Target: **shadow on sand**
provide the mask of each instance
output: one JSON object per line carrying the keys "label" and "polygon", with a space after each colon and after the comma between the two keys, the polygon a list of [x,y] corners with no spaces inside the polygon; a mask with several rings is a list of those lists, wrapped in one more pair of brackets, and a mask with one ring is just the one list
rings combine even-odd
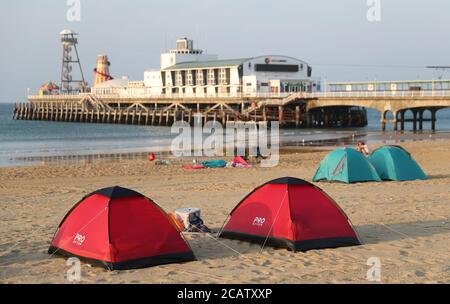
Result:
{"label": "shadow on sand", "polygon": [[450,178],[450,174],[446,175],[428,175],[428,178],[431,180],[446,179]]}
{"label": "shadow on sand", "polygon": [[[450,223],[449,219],[443,219],[434,221],[423,221],[399,223],[387,224],[372,224],[357,226],[355,228],[363,245],[378,244],[399,240],[413,239],[423,237],[427,237],[439,234],[450,233]],[[261,245],[233,240],[221,239],[217,241],[210,237],[200,235],[193,239],[188,240],[199,260],[214,259],[219,259],[240,256],[234,250],[238,251],[242,254],[253,254],[261,251]],[[219,231],[219,229],[213,229],[213,231]],[[220,252],[216,248],[221,248]]]}
{"label": "shadow on sand", "polygon": [[449,219],[441,219],[443,220],[416,222],[412,222],[388,224],[373,224],[358,226],[355,228],[363,244],[376,244],[398,240],[409,239],[413,239],[421,237],[429,237],[437,234],[448,233],[450,232],[450,224]]}
{"label": "shadow on sand", "polygon": [[[388,224],[372,224],[357,226],[355,228],[363,244],[363,245],[378,244],[399,240],[413,239],[421,237],[427,237],[439,234],[450,233],[450,223],[449,219],[443,219],[434,221],[423,221]],[[215,233],[210,236],[205,234],[193,234],[187,236],[188,241],[195,254],[199,260],[222,259],[232,257],[239,257],[240,254],[244,255],[257,253],[261,251],[261,245],[240,241],[225,239],[214,239]],[[55,257],[47,254],[48,242],[38,242],[25,246],[20,246],[0,256],[0,266],[6,266],[17,263],[42,261],[43,262],[48,261]],[[216,232],[220,229],[212,229]]]}

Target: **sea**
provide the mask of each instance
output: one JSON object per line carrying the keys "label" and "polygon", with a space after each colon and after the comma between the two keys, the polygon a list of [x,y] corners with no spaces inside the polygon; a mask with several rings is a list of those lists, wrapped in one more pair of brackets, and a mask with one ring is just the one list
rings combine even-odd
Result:
{"label": "sea", "polygon": [[[151,152],[160,152],[169,151],[173,140],[178,134],[171,134],[171,128],[165,127],[99,124],[12,120],[13,104],[0,104],[0,167],[9,167],[33,165],[54,160],[72,161],[108,157],[126,158],[141,157]],[[280,145],[287,147],[307,147],[352,145],[359,140],[364,140],[369,143],[380,142],[395,144],[411,140],[450,138],[450,109],[444,109],[437,112],[437,132],[431,132],[430,122],[424,122],[424,131],[413,133],[412,131],[398,132],[391,131],[381,132],[380,113],[374,110],[368,110],[369,125],[364,128],[327,129],[280,129]],[[412,130],[411,123],[406,123],[406,129]],[[427,113],[426,118],[431,114]]]}

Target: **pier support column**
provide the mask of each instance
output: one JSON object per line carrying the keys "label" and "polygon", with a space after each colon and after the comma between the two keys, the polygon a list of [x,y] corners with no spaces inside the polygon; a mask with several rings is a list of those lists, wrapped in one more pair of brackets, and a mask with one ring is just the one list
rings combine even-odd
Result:
{"label": "pier support column", "polygon": [[394,112],[393,115],[394,119],[393,117],[394,121],[393,119],[393,127],[394,131],[397,131],[398,129],[398,118],[399,114],[398,112]]}
{"label": "pier support column", "polygon": [[134,125],[136,124],[136,110],[133,110],[132,115],[132,120],[131,124]]}
{"label": "pier support column", "polygon": [[150,113],[148,109],[146,113],[145,125],[148,126],[149,125]]}
{"label": "pier support column", "polygon": [[300,126],[301,116],[300,106],[296,106],[295,113],[295,117],[296,127],[299,127]]}
{"label": "pier support column", "polygon": [[13,108],[13,120],[17,119],[16,118],[17,107],[16,103],[14,103]]}
{"label": "pier support column", "polygon": [[65,121],[64,117],[64,113],[68,110],[67,109],[68,104],[61,104],[61,106],[60,119],[59,117],[60,121]]}
{"label": "pier support column", "polygon": [[437,110],[433,110],[432,108],[431,113],[431,129],[432,131],[436,131],[436,114]]}
{"label": "pier support column", "polygon": [[75,105],[74,121],[75,122],[79,121],[78,120],[78,104]]}
{"label": "pier support column", "polygon": [[422,131],[423,129],[423,118],[424,110],[422,109],[420,110],[419,111],[419,130]]}
{"label": "pier support column", "polygon": [[154,126],[156,122],[156,110],[153,110],[152,112],[151,125],[152,125]]}
{"label": "pier support column", "polygon": [[412,110],[413,114],[413,131],[417,131],[417,110]]}
{"label": "pier support column", "polygon": [[386,111],[384,111],[383,113],[382,111],[381,123],[381,127],[383,132],[386,131]]}
{"label": "pier support column", "polygon": [[25,104],[24,121],[25,120],[27,120],[29,109],[28,108],[28,104]]}
{"label": "pier support column", "polygon": [[163,114],[163,110],[160,110],[159,115],[159,126],[162,126]]}
{"label": "pier support column", "polygon": [[406,110],[402,110],[400,113],[400,117],[401,131],[404,131],[405,129],[405,116]]}
{"label": "pier support column", "polygon": [[283,106],[279,106],[279,120],[280,126],[284,125],[284,108]]}
{"label": "pier support column", "polygon": [[222,126],[225,128],[226,127],[227,119],[225,111],[224,112],[222,108],[221,114],[222,122]]}
{"label": "pier support column", "polygon": [[189,110],[188,117],[188,124],[192,126],[193,122],[193,111],[191,110]]}
{"label": "pier support column", "polygon": [[173,114],[173,118],[172,123],[175,124],[178,120],[179,112],[177,108],[176,110],[174,110]]}

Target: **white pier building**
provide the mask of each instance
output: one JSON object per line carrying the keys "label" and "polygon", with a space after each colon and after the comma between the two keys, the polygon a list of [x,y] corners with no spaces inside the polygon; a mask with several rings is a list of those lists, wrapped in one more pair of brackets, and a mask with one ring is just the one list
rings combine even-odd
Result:
{"label": "white pier building", "polygon": [[113,95],[121,97],[156,97],[161,96],[172,97],[235,97],[282,96],[297,92],[312,92],[320,90],[320,83],[312,77],[312,68],[304,61],[287,56],[275,55],[267,55],[250,58],[228,59],[222,60],[216,55],[205,54],[202,50],[195,49],[193,41],[186,38],[177,39],[177,48],[161,55],[161,65],[159,69],[145,71],[143,81],[130,81],[126,78],[115,80],[107,81],[93,88],[91,92],[97,95]]}

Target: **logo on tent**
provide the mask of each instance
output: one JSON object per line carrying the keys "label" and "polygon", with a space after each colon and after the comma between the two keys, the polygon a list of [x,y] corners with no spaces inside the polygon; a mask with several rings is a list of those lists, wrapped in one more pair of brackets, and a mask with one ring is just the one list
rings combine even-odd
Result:
{"label": "logo on tent", "polygon": [[79,234],[77,234],[74,239],[73,242],[73,243],[77,245],[82,246],[86,238],[87,237]]}
{"label": "logo on tent", "polygon": [[266,219],[265,218],[257,217],[256,217],[253,222],[253,226],[257,226],[262,227],[266,221]]}

